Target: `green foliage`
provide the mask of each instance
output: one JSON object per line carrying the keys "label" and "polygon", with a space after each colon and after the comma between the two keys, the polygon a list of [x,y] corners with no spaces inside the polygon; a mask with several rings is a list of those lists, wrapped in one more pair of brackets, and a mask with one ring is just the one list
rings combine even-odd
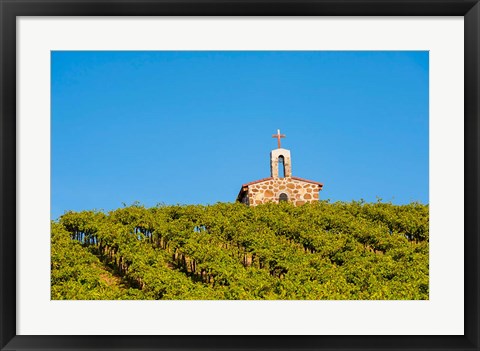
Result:
{"label": "green foliage", "polygon": [[52,223],[51,228],[51,298],[54,300],[64,299],[73,300],[93,300],[142,299],[143,297],[140,291],[133,289],[128,289],[117,282],[118,278],[114,277],[107,269],[105,269],[97,257],[82,247],[80,243],[71,239],[71,233],[67,231],[60,225],[56,223]]}
{"label": "green foliage", "polygon": [[220,203],[209,206],[163,206],[145,208],[137,203],[106,213],[92,211],[68,212],[52,225],[52,299],[334,299],[338,300],[349,299],[429,299],[428,259],[429,219],[428,205],[416,203],[400,206],[388,203],[340,202],[332,204],[323,201],[296,207],[287,203],[271,204],[250,207],[237,203]]}

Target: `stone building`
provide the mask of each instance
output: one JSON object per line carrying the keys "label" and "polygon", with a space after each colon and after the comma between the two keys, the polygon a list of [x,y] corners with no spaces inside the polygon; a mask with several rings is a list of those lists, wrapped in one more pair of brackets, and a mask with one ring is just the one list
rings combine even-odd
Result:
{"label": "stone building", "polygon": [[281,148],[281,144],[280,139],[286,136],[281,134],[279,129],[277,134],[272,136],[278,139],[278,148],[270,152],[270,171],[272,176],[244,184],[243,184],[237,197],[237,201],[252,206],[254,206],[268,202],[275,202],[286,201],[292,203],[296,206],[318,201],[319,197],[319,191],[322,190],[323,184],[318,182],[292,176],[291,155],[289,150]]}

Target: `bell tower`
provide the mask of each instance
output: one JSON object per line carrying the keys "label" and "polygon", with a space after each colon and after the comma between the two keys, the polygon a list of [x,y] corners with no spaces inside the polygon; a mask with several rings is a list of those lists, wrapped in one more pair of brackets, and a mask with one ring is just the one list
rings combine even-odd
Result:
{"label": "bell tower", "polygon": [[292,176],[291,165],[291,158],[290,151],[286,149],[281,148],[281,138],[287,137],[283,134],[280,134],[280,130],[277,130],[277,134],[273,135],[272,138],[277,138],[278,144],[278,148],[271,151],[270,155],[270,159],[271,177],[276,178],[289,178]]}

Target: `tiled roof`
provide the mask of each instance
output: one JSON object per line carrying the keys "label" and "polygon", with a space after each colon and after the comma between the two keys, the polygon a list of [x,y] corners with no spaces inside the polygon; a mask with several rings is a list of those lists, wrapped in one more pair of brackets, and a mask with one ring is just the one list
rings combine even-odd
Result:
{"label": "tiled roof", "polygon": [[295,180],[306,182],[313,183],[313,184],[317,184],[323,187],[323,183],[318,182],[310,180],[304,179],[305,178],[296,177],[292,176],[291,178]]}
{"label": "tiled roof", "polygon": [[274,178],[272,177],[267,177],[269,178],[265,178],[250,182],[242,185],[242,187],[244,187],[254,184],[259,183],[265,181],[271,180]]}
{"label": "tiled roof", "polygon": [[[294,180],[316,184],[322,187],[323,187],[323,183],[318,182],[302,178],[298,177],[292,176],[291,179]],[[267,177],[269,178],[264,178],[247,183],[243,184],[242,187],[242,188],[251,185],[259,183],[266,181],[272,180],[275,178],[271,177]]]}

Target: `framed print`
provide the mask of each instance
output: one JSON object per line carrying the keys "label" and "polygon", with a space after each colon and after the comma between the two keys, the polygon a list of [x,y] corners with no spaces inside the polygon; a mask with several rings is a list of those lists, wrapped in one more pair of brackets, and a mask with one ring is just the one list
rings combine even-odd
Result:
{"label": "framed print", "polygon": [[479,6],[477,1],[347,2],[342,1],[284,2],[99,2],[78,1],[40,2],[2,1],[2,98],[1,337],[2,350],[43,349],[373,349],[478,349],[478,164]]}

